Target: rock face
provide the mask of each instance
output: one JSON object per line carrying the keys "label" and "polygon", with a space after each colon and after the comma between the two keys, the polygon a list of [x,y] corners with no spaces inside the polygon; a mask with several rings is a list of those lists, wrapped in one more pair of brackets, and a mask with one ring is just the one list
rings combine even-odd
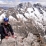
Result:
{"label": "rock face", "polygon": [[29,33],[26,39],[25,37],[24,40],[22,36],[18,36],[16,39],[9,37],[9,39],[3,39],[2,42],[1,46],[40,46],[38,42],[37,41],[37,37],[31,33]]}
{"label": "rock face", "polygon": [[10,37],[8,38],[10,39],[3,39],[2,42],[2,46],[15,46],[15,39]]}
{"label": "rock face", "polygon": [[38,42],[37,41],[37,37],[35,36],[31,33],[29,33],[27,38],[26,38],[23,40],[24,46],[40,46]]}
{"label": "rock face", "polygon": [[[0,16],[0,22],[2,22],[2,20],[3,18],[6,17],[6,16],[9,17],[9,23],[11,24],[15,33],[17,33],[17,35],[18,35],[16,39],[13,39],[13,38],[9,37],[9,39],[3,39],[2,44],[1,44],[2,46],[40,46],[39,43],[37,42],[37,37],[34,34],[41,34],[41,36],[44,36],[45,29],[46,27],[44,28],[44,26],[46,26],[46,13],[45,11],[40,4],[35,4],[33,6],[29,2],[24,4],[21,3],[21,4],[19,4],[19,7],[17,9],[11,9],[11,8],[5,12],[5,14],[4,13]],[[28,7],[28,6],[30,6]],[[5,14],[7,14],[5,15]],[[25,8],[24,7],[25,7]],[[45,8],[46,9],[46,8]],[[8,16],[7,15],[8,15]],[[29,33],[30,32],[30,33]],[[45,40],[46,40],[46,39]]]}

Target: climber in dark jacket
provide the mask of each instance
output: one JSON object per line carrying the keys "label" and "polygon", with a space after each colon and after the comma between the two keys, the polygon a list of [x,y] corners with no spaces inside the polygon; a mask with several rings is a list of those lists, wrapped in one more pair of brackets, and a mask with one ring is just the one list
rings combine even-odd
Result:
{"label": "climber in dark jacket", "polygon": [[13,30],[10,24],[8,23],[9,19],[8,18],[4,18],[3,21],[5,22],[1,23],[0,28],[1,35],[1,39],[5,39],[3,38],[9,39],[7,38],[11,35],[13,38],[14,36]]}

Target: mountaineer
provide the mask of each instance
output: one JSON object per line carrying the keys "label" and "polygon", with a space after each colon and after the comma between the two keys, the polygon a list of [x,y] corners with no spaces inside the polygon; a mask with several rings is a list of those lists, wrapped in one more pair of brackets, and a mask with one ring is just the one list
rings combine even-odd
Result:
{"label": "mountaineer", "polygon": [[8,22],[9,22],[9,17],[8,19],[7,17],[3,19],[3,23],[1,23],[0,28],[1,36],[1,40],[5,38],[8,39],[9,36],[12,36],[14,39],[14,35],[13,30],[11,26]]}

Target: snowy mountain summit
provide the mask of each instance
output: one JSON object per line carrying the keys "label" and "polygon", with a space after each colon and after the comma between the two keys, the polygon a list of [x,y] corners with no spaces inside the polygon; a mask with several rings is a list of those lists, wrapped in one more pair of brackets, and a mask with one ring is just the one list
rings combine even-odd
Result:
{"label": "snowy mountain summit", "polygon": [[[40,27],[43,31],[44,33],[46,29],[46,6],[41,5],[43,4],[38,3],[32,4],[29,2],[26,3],[21,3],[14,8],[9,8],[9,9],[5,11],[4,9],[4,11],[7,17],[10,17],[8,18],[12,21],[14,21],[14,24],[16,20],[17,21],[22,20],[24,22],[28,21],[30,19],[31,20],[32,18],[33,22],[32,22],[34,26],[38,29]],[[1,16],[2,16],[2,15],[1,14]],[[12,23],[13,22],[11,22],[11,23]]]}
{"label": "snowy mountain summit", "polygon": [[[23,18],[24,21],[27,21],[26,17],[27,18],[29,18],[27,19],[32,18],[34,20],[36,25],[40,25],[38,26],[43,29],[44,26],[46,26],[46,6],[41,6],[43,5],[39,3],[33,4],[32,5],[29,1],[28,3],[21,3],[17,6],[19,14],[18,16],[22,19]],[[22,16],[23,16],[24,17],[22,17]]]}
{"label": "snowy mountain summit", "polygon": [[[26,3],[21,3],[15,7],[13,8],[10,8],[6,10],[0,10],[0,22],[2,22],[3,18],[8,17],[9,18],[9,22],[12,25],[14,32],[17,37],[15,42],[17,42],[15,43],[16,44],[16,46],[34,46],[35,45],[35,46],[39,46],[39,43],[37,43],[38,41],[37,41],[37,37],[36,36],[38,35],[38,38],[40,36],[40,38],[44,38],[42,39],[43,42],[45,40],[46,41],[46,34],[45,31],[46,31],[46,6],[43,6],[42,4],[38,3],[33,4],[29,2],[26,2]],[[11,43],[12,39],[10,38],[10,39],[8,39],[8,44],[7,45],[9,44],[9,40]],[[5,38],[4,41],[6,45],[6,42],[7,40],[5,41]],[[10,44],[11,46],[12,44]],[[43,39],[45,39],[43,40]],[[11,40],[11,41],[10,41]],[[13,41],[14,42],[14,41]],[[17,43],[17,44],[16,44]],[[36,43],[37,43],[37,44]],[[3,45],[4,45],[4,44]],[[14,45],[15,46],[15,45]]]}

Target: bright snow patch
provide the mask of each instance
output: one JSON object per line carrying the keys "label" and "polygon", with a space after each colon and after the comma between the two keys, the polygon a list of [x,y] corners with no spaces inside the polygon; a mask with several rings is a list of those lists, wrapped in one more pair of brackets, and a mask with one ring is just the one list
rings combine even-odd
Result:
{"label": "bright snow patch", "polygon": [[14,20],[12,21],[16,20],[13,16],[10,15],[9,17],[9,21]]}
{"label": "bright snow patch", "polygon": [[17,18],[19,18],[24,21],[28,21],[27,20],[22,14],[17,14]]}
{"label": "bright snow patch", "polygon": [[3,22],[3,18],[7,17],[6,16],[6,14],[4,12],[1,16],[0,14],[0,22]]}

